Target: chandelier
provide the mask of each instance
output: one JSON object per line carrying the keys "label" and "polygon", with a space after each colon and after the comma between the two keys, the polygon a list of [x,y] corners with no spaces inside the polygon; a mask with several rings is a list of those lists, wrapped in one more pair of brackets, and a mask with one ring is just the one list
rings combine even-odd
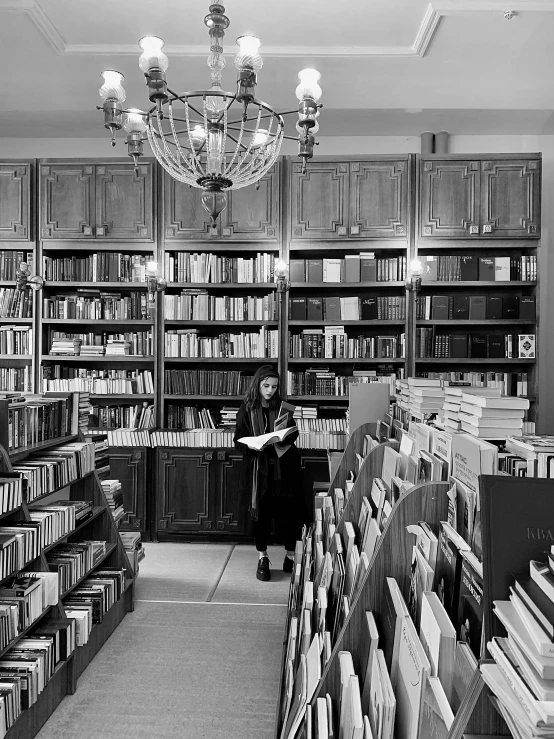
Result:
{"label": "chandelier", "polygon": [[[138,64],[144,74],[151,106],[148,111],[122,108],[126,98],[122,73],[111,70],[101,72],[104,82],[99,92],[103,101],[104,125],[111,133],[112,145],[115,145],[115,133],[122,128],[126,131],[128,152],[136,164],[143,152],[143,141],[148,140],[153,153],[163,168],[176,180],[202,189],[201,202],[215,224],[218,215],[226,206],[227,199],[225,191],[242,188],[258,182],[277,159],[284,138],[298,141],[298,154],[305,164],[313,155],[320,106],[317,102],[323,92],[318,83],[321,74],[314,69],[305,69],[298,74],[300,81],[296,89],[298,108],[280,113],[255,97],[258,72],[263,63],[259,50],[261,42],[254,36],[242,36],[237,39],[238,49],[234,61],[238,74],[236,93],[224,91],[221,86],[224,61],[222,41],[230,22],[222,4],[212,4],[204,21],[210,35],[210,53],[207,60],[211,73],[211,87],[205,90],[176,93],[169,87],[165,78],[169,60],[163,51],[164,41],[157,37],[144,37],[138,43],[142,51]],[[298,112],[297,137],[286,136],[283,116]]]}

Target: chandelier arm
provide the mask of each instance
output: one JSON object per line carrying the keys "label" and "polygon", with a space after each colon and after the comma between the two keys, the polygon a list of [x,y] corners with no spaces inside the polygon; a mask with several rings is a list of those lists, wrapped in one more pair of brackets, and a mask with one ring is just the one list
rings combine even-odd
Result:
{"label": "chandelier arm", "polygon": [[236,94],[230,98],[228,105],[227,105],[225,110],[221,113],[217,121],[217,123],[221,123],[221,118],[227,113],[231,106],[236,100]]}

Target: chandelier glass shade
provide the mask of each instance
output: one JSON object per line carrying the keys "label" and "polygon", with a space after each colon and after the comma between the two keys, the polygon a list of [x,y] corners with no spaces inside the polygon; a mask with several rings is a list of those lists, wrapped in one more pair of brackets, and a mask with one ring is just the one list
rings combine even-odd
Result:
{"label": "chandelier glass shade", "polygon": [[[122,74],[111,69],[102,73],[104,83],[99,91],[103,102],[104,124],[110,132],[115,146],[115,133],[123,127],[127,134],[128,152],[136,164],[143,151],[143,141],[147,139],[154,155],[164,169],[176,180],[203,190],[201,202],[210,215],[213,225],[226,204],[225,191],[242,188],[257,183],[277,160],[284,137],[298,141],[298,153],[304,162],[313,156],[314,135],[318,129],[319,99],[322,93],[319,83],[320,73],[313,69],[306,69],[299,73],[300,82],[295,90],[299,103],[297,109],[280,113],[256,98],[257,73],[263,66],[259,38],[244,35],[237,39],[238,50],[233,61],[238,72],[236,92],[224,91],[221,86],[223,70],[225,66],[222,43],[229,22],[222,4],[212,4],[204,21],[210,35],[210,51],[207,61],[211,78],[209,89],[176,93],[167,84],[166,77],[169,61],[163,51],[164,41],[157,37],[145,37],[138,42],[142,51],[138,63],[145,76],[151,107],[146,111],[122,108],[126,98]],[[298,112],[297,137],[286,136],[284,115]]]}

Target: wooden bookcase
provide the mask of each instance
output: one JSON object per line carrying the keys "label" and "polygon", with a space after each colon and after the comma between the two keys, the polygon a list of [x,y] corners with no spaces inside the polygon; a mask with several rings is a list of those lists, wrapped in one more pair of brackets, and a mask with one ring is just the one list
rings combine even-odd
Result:
{"label": "wooden bookcase", "polygon": [[[105,614],[102,623],[94,625],[87,644],[77,647],[67,660],[59,663],[54,674],[39,695],[37,700],[28,710],[24,711],[7,733],[8,739],[30,739],[35,736],[65,696],[76,691],[78,678],[127,613],[133,610],[134,586],[134,572],[128,560],[96,472],[93,471],[55,491],[33,500],[32,504],[46,500],[52,500],[63,491],[62,497],[93,502],[93,516],[80,524],[71,532],[43,550],[37,558],[26,563],[23,569],[49,571],[45,553],[58,543],[94,539],[108,542],[106,553],[81,580],[93,571],[104,566],[114,566],[126,570],[126,584],[121,596]],[[38,619],[7,646],[0,654],[3,654],[45,617],[65,617],[64,600],[80,581],[61,594],[57,605],[46,608]],[[38,448],[36,444],[32,449],[21,449],[9,456],[2,445],[0,448],[0,465],[3,471],[13,471],[12,463],[23,460]],[[30,520],[28,503],[24,500],[21,506],[1,516],[1,523]],[[39,446],[45,450],[78,437],[71,437],[64,439],[54,439]],[[0,420],[3,426],[7,424],[7,413],[4,407]]]}

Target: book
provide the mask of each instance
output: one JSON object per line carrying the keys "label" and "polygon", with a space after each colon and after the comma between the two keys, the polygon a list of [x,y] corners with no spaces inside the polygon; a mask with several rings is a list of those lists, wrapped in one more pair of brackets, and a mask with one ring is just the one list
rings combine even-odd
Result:
{"label": "book", "polygon": [[413,546],[412,551],[412,561],[410,573],[409,589],[407,606],[411,617],[417,629],[419,630],[423,593],[431,589],[433,584],[434,571],[426,560],[417,546]]}
{"label": "book", "polygon": [[439,678],[448,699],[451,699],[454,670],[456,646],[456,631],[444,607],[436,593],[432,592],[423,592],[419,635],[431,666],[430,675]]}
{"label": "book", "polygon": [[516,295],[504,295],[502,298],[502,319],[517,319],[519,316],[519,297]]}
{"label": "book", "polygon": [[486,295],[470,295],[469,298],[469,316],[468,316],[470,320],[485,320],[486,316]]}
{"label": "book", "polygon": [[465,295],[460,295],[456,294],[453,298],[453,307],[452,318],[455,320],[464,320],[469,318],[469,296]]}
{"label": "book", "polygon": [[364,632],[363,638],[359,641],[363,644],[367,644],[367,652],[361,656],[361,674],[365,676],[363,681],[362,702],[362,710],[367,714],[370,700],[371,679],[371,675],[373,667],[373,657],[379,646],[379,634],[373,611],[366,611],[363,622]]}
{"label": "book", "polygon": [[324,297],[324,319],[331,321],[341,321],[340,304],[340,297]]}
{"label": "book", "polygon": [[535,358],[535,334],[518,334],[518,358]]}
{"label": "book", "polygon": [[553,538],[553,533],[549,525],[552,513],[552,487],[539,478],[525,478],[524,488],[520,477],[483,475],[480,479],[481,517],[483,532],[483,574],[484,590],[487,594],[484,610],[485,639],[488,643],[493,635],[492,601],[507,598],[512,580],[512,573],[530,571],[530,561],[543,559],[548,537]]}
{"label": "book", "polygon": [[261,451],[268,445],[276,443],[281,443],[293,432],[298,430],[297,429],[296,425],[257,436],[246,437],[242,437],[237,441],[256,451]]}
{"label": "book", "polygon": [[370,725],[371,735],[376,739],[393,739],[396,705],[396,700],[385,661],[382,649],[376,649],[372,656],[372,661],[370,666],[371,672],[369,678],[369,702],[367,710]]}
{"label": "book", "polygon": [[534,296],[526,296],[522,295],[519,300],[519,318],[522,319],[533,321],[536,319],[536,301]]}
{"label": "book", "polygon": [[479,257],[479,264],[478,277],[479,281],[495,281],[495,263],[494,258],[488,257]]}
{"label": "book", "polygon": [[486,319],[491,320],[502,319],[502,297],[498,295],[486,295]]}
{"label": "book", "polygon": [[507,631],[509,640],[512,639],[527,656],[534,668],[543,679],[551,680],[554,679],[554,657],[546,657],[538,655],[528,634],[524,624],[521,620],[513,604],[509,601],[495,600],[493,603],[494,612]]}
{"label": "book", "polygon": [[457,638],[468,643],[477,659],[480,659],[483,653],[484,642],[483,621],[484,598],[483,593],[483,574],[482,565],[471,551],[461,551],[462,559],[458,611],[456,625]]}
{"label": "book", "polygon": [[395,739],[418,739],[418,735],[424,682],[430,671],[430,664],[411,618],[407,616],[401,620],[399,643],[397,680],[395,690],[396,702]]}
{"label": "book", "polygon": [[461,569],[462,561],[461,552],[471,548],[462,538],[447,522],[440,521],[439,544],[433,589],[436,593],[453,623],[455,623],[457,616]]}
{"label": "book", "polygon": [[479,278],[479,268],[478,257],[475,255],[460,255],[460,281],[477,281]]}
{"label": "book", "polygon": [[378,298],[375,296],[371,296],[367,297],[363,297],[360,302],[361,318],[363,320],[377,320],[379,316],[378,311]]}
{"label": "book", "polygon": [[447,739],[450,728],[454,720],[454,715],[451,708],[444,689],[439,678],[428,675],[426,675],[424,681],[422,700],[421,716],[419,732],[420,739]]}
{"label": "book", "polygon": [[372,256],[367,256],[363,254],[360,254],[360,278],[361,282],[377,282],[377,260]]}
{"label": "book", "polygon": [[361,266],[360,255],[351,255],[347,254],[345,257],[345,282],[350,283],[359,283],[361,278]]}
{"label": "book", "polygon": [[402,622],[409,616],[407,606],[395,578],[385,577],[381,630],[383,639],[383,649],[386,665],[391,678],[393,689],[396,689],[396,681],[398,666],[398,655]]}
{"label": "book", "polygon": [[528,574],[514,575],[514,584],[513,589],[539,624],[550,638],[554,640],[554,603],[544,592]]}
{"label": "book", "polygon": [[510,281],[511,277],[510,272],[510,256],[503,256],[499,257],[494,257],[494,281]]}
{"label": "book", "polygon": [[289,277],[291,282],[305,282],[305,259],[290,259],[289,266]]}
{"label": "book", "polygon": [[307,297],[307,311],[306,320],[310,321],[313,320],[322,320],[323,316],[323,298],[319,297]]}
{"label": "book", "polygon": [[448,320],[450,316],[449,313],[449,305],[450,301],[449,296],[431,296],[431,318],[434,320]]}
{"label": "book", "polygon": [[306,297],[301,297],[291,296],[290,301],[290,320],[296,320],[305,321],[307,314],[306,312],[307,308]]}
{"label": "book", "polygon": [[323,258],[310,258],[306,260],[306,278],[307,282],[312,283],[323,283]]}

